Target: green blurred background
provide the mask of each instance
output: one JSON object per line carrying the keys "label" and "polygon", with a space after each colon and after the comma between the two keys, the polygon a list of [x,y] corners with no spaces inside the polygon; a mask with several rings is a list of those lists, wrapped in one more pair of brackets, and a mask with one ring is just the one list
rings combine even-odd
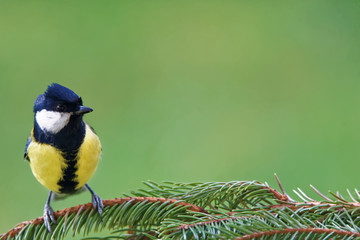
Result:
{"label": "green blurred background", "polygon": [[[71,88],[83,98],[85,104],[96,110],[85,119],[95,128],[103,143],[103,154],[97,172],[88,184],[104,199],[119,197],[121,193],[141,187],[144,180],[190,182],[245,180],[261,180],[275,186],[273,174],[277,173],[288,193],[297,186],[310,193],[309,183],[323,191],[352,189],[359,186],[358,178],[360,149],[360,1],[354,1],[163,1],[1,1],[0,6],[0,42],[1,162],[0,173],[1,205],[0,232],[4,232],[19,222],[41,216],[48,191],[35,180],[27,163],[22,160],[24,145],[33,123],[32,105],[37,95],[43,92],[49,83],[56,82]],[[90,194],[84,194],[51,204],[55,210],[90,201]]]}

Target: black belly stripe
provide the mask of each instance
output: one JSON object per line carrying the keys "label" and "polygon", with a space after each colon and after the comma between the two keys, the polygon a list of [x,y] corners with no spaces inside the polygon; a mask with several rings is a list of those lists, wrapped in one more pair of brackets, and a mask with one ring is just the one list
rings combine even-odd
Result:
{"label": "black belly stripe", "polygon": [[76,174],[75,174],[77,170],[77,155],[78,151],[70,153],[63,153],[63,156],[66,160],[66,164],[67,164],[66,168],[63,169],[63,175],[62,173],[63,178],[58,181],[58,185],[60,186],[60,190],[59,188],[60,193],[72,193],[74,192],[77,185],[78,185],[78,181],[76,181]]}
{"label": "black belly stripe", "polygon": [[34,129],[33,134],[36,141],[43,143],[48,144],[55,147],[63,152],[63,156],[65,160],[66,166],[62,171],[62,177],[57,183],[59,187],[59,193],[73,193],[78,189],[75,189],[78,184],[78,181],[76,181],[77,161],[78,161],[77,156],[80,147],[85,137],[86,129],[86,124],[82,119],[82,115],[72,115],[70,119],[68,124],[59,132],[55,134],[43,131],[39,126],[35,117],[34,125]]}

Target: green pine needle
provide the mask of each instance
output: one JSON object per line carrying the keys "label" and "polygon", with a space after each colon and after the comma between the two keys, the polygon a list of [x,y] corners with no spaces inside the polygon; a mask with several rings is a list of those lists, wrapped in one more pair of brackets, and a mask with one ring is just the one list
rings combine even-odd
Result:
{"label": "green pine needle", "polygon": [[[5,234],[1,235],[1,239],[63,239],[70,235],[74,237],[88,239],[236,239],[240,240],[255,239],[360,239],[360,204],[355,197],[360,197],[356,189],[354,194],[347,190],[350,201],[340,194],[330,193],[330,197],[323,194],[311,186],[321,199],[315,200],[309,197],[300,189],[294,190],[300,201],[293,200],[286,194],[277,177],[281,193],[266,184],[255,181],[212,182],[202,183],[175,183],[167,182],[159,184],[149,181],[144,183],[146,188],[137,190],[122,198],[103,201],[105,207],[102,218],[92,207],[90,203],[55,212],[57,223],[52,225],[54,230],[51,235],[45,227],[41,218],[22,223]],[[110,230],[111,234],[105,237],[96,237],[96,232]]]}

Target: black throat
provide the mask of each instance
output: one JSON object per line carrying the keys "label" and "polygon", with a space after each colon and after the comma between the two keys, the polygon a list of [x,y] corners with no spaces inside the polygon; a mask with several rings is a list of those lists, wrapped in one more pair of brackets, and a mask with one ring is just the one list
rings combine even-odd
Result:
{"label": "black throat", "polygon": [[35,118],[34,125],[34,137],[37,142],[42,143],[48,144],[55,147],[61,151],[63,156],[66,161],[67,166],[62,169],[63,173],[61,179],[59,179],[58,184],[60,187],[60,193],[70,193],[74,192],[76,187],[78,183],[75,178],[76,178],[77,164],[76,166],[77,161],[78,153],[80,147],[84,140],[85,134],[85,124],[81,116],[77,115],[73,115],[66,126],[56,134],[53,134],[42,130],[39,126]]}

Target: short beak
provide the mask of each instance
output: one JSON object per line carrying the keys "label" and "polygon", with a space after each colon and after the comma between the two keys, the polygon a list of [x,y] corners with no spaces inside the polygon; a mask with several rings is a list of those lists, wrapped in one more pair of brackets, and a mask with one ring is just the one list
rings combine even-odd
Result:
{"label": "short beak", "polygon": [[91,112],[94,110],[88,107],[82,106],[81,105],[79,110],[75,112],[75,114],[79,115]]}

